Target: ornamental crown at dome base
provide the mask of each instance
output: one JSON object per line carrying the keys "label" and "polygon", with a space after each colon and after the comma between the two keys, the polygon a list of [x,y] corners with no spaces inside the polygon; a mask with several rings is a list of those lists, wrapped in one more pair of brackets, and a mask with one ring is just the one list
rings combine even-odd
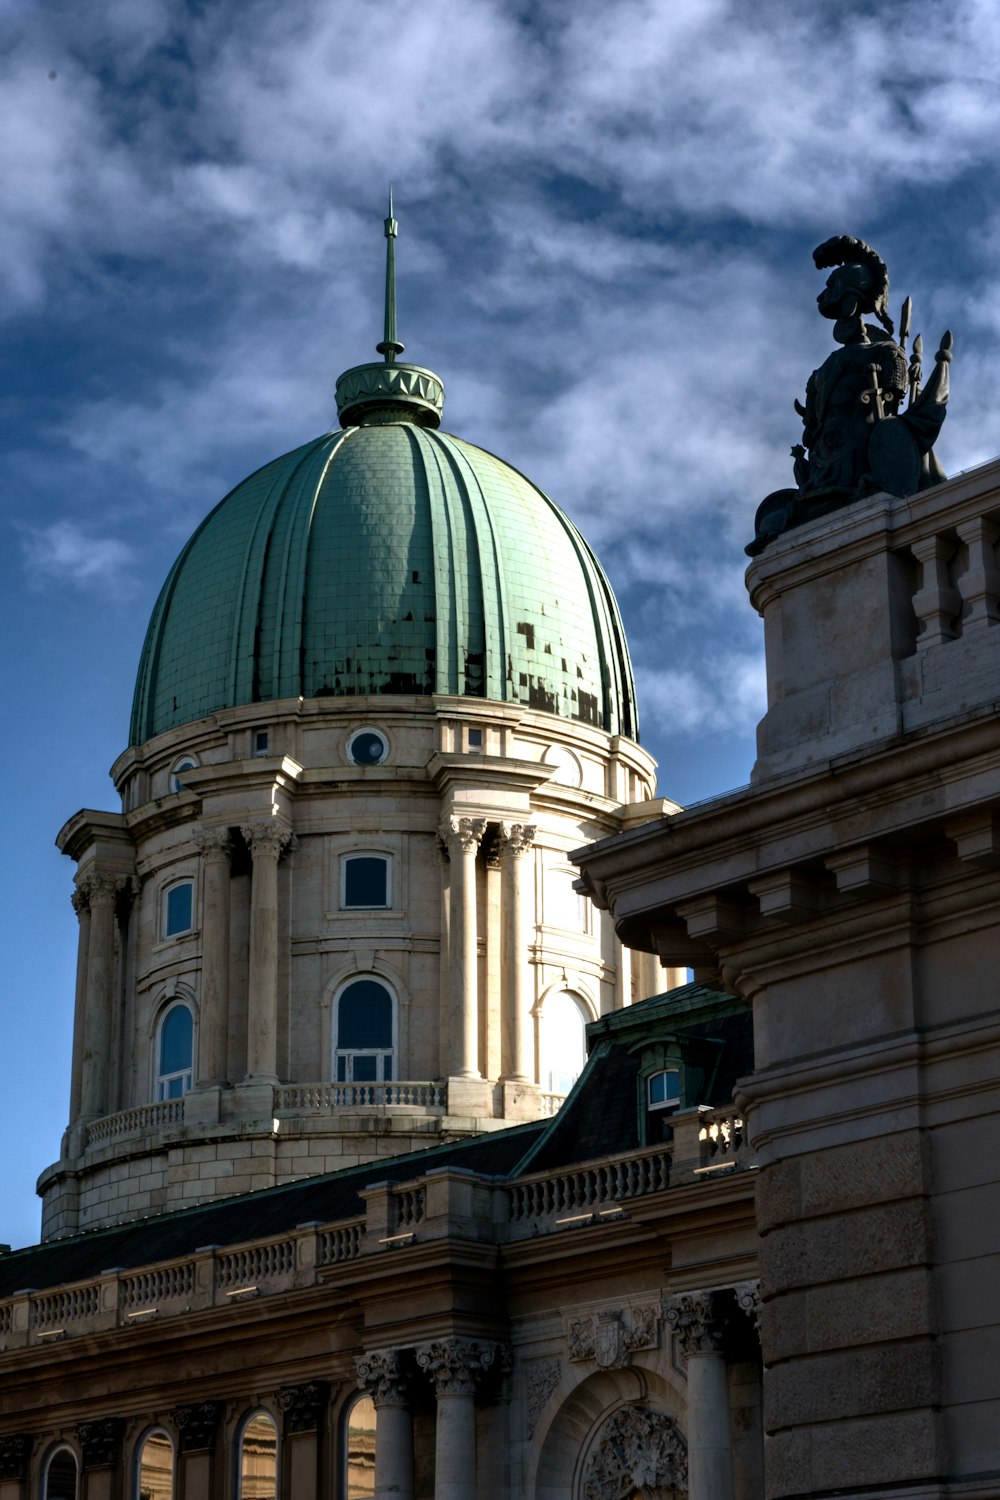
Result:
{"label": "ornamental crown at dome base", "polygon": [[341,426],[378,425],[389,422],[408,422],[428,428],[439,428],[444,402],[444,385],[439,376],[429,369],[411,364],[371,363],[350,368],[339,377],[336,387],[336,400]]}

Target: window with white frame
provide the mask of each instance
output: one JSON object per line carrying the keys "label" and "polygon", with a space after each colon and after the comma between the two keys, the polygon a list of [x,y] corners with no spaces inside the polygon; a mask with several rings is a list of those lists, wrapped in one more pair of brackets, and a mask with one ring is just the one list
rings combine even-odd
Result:
{"label": "window with white frame", "polygon": [[166,889],[163,895],[162,930],[164,939],[185,934],[193,930],[194,900],[194,886],[191,880],[177,882]]}
{"label": "window with white frame", "polygon": [[374,979],[360,978],[347,984],[337,998],[335,1009],[335,1077],[337,1082],[374,1082],[393,1079],[395,1014],[394,999],[386,985]]}
{"label": "window with white frame", "polygon": [[135,1469],[134,1500],[173,1500],[174,1486],[174,1445],[168,1434],[163,1429],[155,1429],[145,1435],[136,1452]]}
{"label": "window with white frame", "polygon": [[237,1486],[237,1500],[277,1500],[277,1453],[278,1439],[276,1423],[270,1413],[260,1410],[250,1414],[242,1423],[238,1432],[236,1462]]}
{"label": "window with white frame", "polygon": [[44,1464],[41,1494],[43,1500],[77,1500],[79,1492],[79,1468],[76,1456],[68,1446],[62,1445],[54,1449]]}
{"label": "window with white frame", "polygon": [[161,1021],[158,1033],[156,1054],[157,1060],[156,1097],[159,1102],[182,1098],[191,1088],[193,1081],[194,1019],[190,1008],[181,1000],[169,1006]]}
{"label": "window with white frame", "polygon": [[361,1394],[349,1405],[343,1419],[343,1464],[339,1494],[342,1500],[372,1500],[375,1495],[375,1449],[378,1416],[372,1397]]}
{"label": "window with white frame", "polygon": [[680,1085],[681,1081],[679,1069],[666,1069],[653,1074],[647,1078],[647,1092],[648,1106],[650,1110],[659,1111],[675,1109],[679,1107],[681,1099]]}
{"label": "window with white frame", "polygon": [[391,882],[391,861],[388,856],[380,854],[358,853],[343,856],[341,862],[341,908],[345,910],[352,909],[387,909],[392,905]]}

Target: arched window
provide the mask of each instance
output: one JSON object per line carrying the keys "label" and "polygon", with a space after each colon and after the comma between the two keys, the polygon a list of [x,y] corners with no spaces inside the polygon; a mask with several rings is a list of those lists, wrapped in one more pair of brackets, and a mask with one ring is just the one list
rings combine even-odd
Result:
{"label": "arched window", "polygon": [[157,1045],[157,1064],[156,1097],[158,1101],[178,1099],[191,1089],[193,1080],[194,1024],[192,1012],[184,1002],[176,1002],[167,1009],[160,1023]]}
{"label": "arched window", "polygon": [[155,1429],[145,1435],[137,1451],[136,1458],[134,1500],[173,1500],[174,1486],[174,1446],[168,1434],[161,1429]]}
{"label": "arched window", "polygon": [[255,1411],[242,1423],[237,1442],[237,1500],[277,1500],[277,1429],[273,1418],[266,1411]]}
{"label": "arched window", "polygon": [[79,1485],[79,1474],[76,1456],[68,1446],[59,1446],[52,1451],[44,1464],[41,1494],[43,1500],[77,1500]]}
{"label": "arched window", "polygon": [[338,1082],[379,1081],[393,1078],[394,1030],[394,1004],[392,995],[384,984],[372,979],[359,979],[351,982],[342,990],[336,1003],[335,1024],[335,1075]]}
{"label": "arched window", "polygon": [[192,754],[188,753],[183,756],[173,765],[170,776],[170,790],[175,793],[185,791],[184,772],[199,767],[199,760]]}
{"label": "arched window", "polygon": [[390,859],[385,855],[371,854],[344,855],[341,866],[342,872],[341,909],[385,909],[391,906]]}
{"label": "arched window", "polygon": [[583,1068],[586,1058],[585,1026],[590,1017],[581,1001],[569,992],[561,991],[549,995],[542,1006],[540,1047],[541,1061],[541,1087],[547,1091],[562,1095],[568,1094]]}
{"label": "arched window", "polygon": [[162,929],[163,937],[167,938],[180,935],[191,931],[193,927],[193,901],[194,889],[192,881],[188,880],[175,883],[166,889],[163,896]]}
{"label": "arched window", "polygon": [[362,1394],[353,1401],[346,1411],[343,1421],[343,1470],[341,1486],[341,1500],[372,1500],[375,1494],[375,1450],[377,1414],[372,1398]]}

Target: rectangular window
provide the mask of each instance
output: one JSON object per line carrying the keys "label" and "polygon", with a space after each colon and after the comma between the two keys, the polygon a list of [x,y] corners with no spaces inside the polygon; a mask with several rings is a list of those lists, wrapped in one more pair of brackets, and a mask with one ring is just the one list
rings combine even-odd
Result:
{"label": "rectangular window", "polygon": [[483,745],[483,732],[481,728],[474,728],[470,727],[468,730],[468,737],[467,741],[469,749],[481,749]]}
{"label": "rectangular window", "polygon": [[389,877],[389,859],[385,856],[360,855],[344,857],[342,864],[342,909],[384,909],[390,906]]}
{"label": "rectangular window", "polygon": [[190,881],[172,886],[166,893],[164,923],[164,936],[168,937],[191,931],[193,923],[193,885]]}
{"label": "rectangular window", "polygon": [[266,729],[258,729],[253,732],[253,752],[254,756],[264,756],[268,754],[269,750],[269,731]]}

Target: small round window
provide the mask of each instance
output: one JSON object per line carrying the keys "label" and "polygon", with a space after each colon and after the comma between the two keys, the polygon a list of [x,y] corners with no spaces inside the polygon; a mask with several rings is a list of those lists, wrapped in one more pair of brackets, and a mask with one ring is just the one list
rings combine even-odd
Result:
{"label": "small round window", "polygon": [[388,753],[388,744],[384,736],[376,730],[364,729],[352,734],[348,742],[347,749],[349,759],[355,764],[361,766],[371,766],[383,763]]}
{"label": "small round window", "polygon": [[173,766],[170,781],[171,792],[179,792],[185,790],[183,775],[184,772],[197,768],[199,764],[198,760],[192,755],[188,754],[181,757]]}

